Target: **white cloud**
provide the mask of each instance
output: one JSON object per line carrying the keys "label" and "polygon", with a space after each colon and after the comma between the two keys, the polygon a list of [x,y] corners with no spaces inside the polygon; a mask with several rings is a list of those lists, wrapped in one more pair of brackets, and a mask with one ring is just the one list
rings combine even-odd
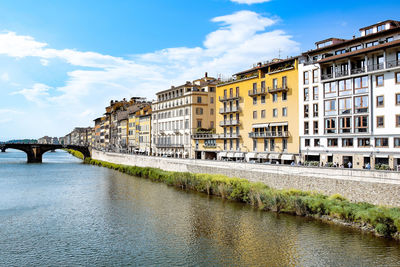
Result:
{"label": "white cloud", "polygon": [[[156,91],[162,90],[202,76],[207,71],[211,76],[221,74],[226,77],[236,72],[250,67],[253,63],[277,57],[279,49],[282,55],[293,55],[299,53],[299,44],[283,31],[279,30],[268,31],[267,28],[277,23],[275,19],[265,17],[251,11],[241,11],[229,15],[216,17],[210,20],[220,25],[217,30],[208,34],[205,38],[202,46],[194,47],[181,47],[169,48],[145,54],[138,54],[123,58],[106,55],[95,52],[84,52],[71,49],[58,50],[49,47],[47,43],[36,41],[33,37],[18,35],[12,32],[0,33],[0,54],[20,59],[26,57],[38,57],[42,65],[46,65],[50,59],[59,59],[70,65],[75,69],[67,73],[68,77],[63,86],[53,88],[43,83],[36,83],[30,88],[25,88],[12,94],[16,95],[23,95],[26,99],[49,109],[53,117],[63,122],[63,132],[58,134],[63,134],[75,125],[83,125],[92,123],[93,114],[101,115],[104,111],[104,106],[112,99],[128,98],[134,96],[143,96],[153,99]],[[56,128],[50,124],[47,128]]]}
{"label": "white cloud", "polygon": [[241,4],[247,4],[249,5],[254,4],[263,3],[271,1],[272,0],[230,0],[233,2]]}
{"label": "white cloud", "polygon": [[40,63],[44,66],[48,66],[49,62],[49,60],[45,59],[40,59]]}
{"label": "white cloud", "polygon": [[0,78],[3,82],[7,82],[11,79],[9,79],[9,74],[7,72],[3,73],[0,77]]}
{"label": "white cloud", "polygon": [[52,88],[44,84],[38,83],[37,83],[33,85],[33,88],[27,89],[22,89],[22,90],[11,93],[13,95],[20,95],[24,96],[27,100],[35,103],[39,105],[43,105],[44,104],[48,101],[49,91]]}

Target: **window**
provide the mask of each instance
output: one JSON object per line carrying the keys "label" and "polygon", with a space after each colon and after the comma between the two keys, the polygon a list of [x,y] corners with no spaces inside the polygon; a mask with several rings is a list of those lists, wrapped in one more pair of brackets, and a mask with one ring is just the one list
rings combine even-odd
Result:
{"label": "window", "polygon": [[202,103],[202,98],[203,97],[199,96],[197,98],[197,103]]}
{"label": "window", "polygon": [[196,108],[196,115],[202,115],[203,113],[203,108]]}
{"label": "window", "polygon": [[319,94],[318,86],[314,87],[313,88],[313,100],[318,100],[319,97],[318,92]]}
{"label": "window", "polygon": [[197,120],[197,128],[202,128],[202,120]]}
{"label": "window", "polygon": [[285,117],[287,116],[287,107],[283,107],[282,110],[282,116]]}
{"label": "window", "polygon": [[396,127],[400,127],[400,115],[398,114],[396,115],[395,116],[395,125]]}
{"label": "window", "polygon": [[266,111],[265,110],[261,110],[261,118],[265,118],[266,114]]}
{"label": "window", "polygon": [[330,119],[325,119],[325,133],[329,134],[336,133],[336,118],[328,118]]}
{"label": "window", "polygon": [[329,100],[325,101],[325,116],[334,115],[336,115],[336,101],[335,99],[333,100]]}
{"label": "window", "polygon": [[351,117],[343,117],[339,118],[339,121],[340,133],[351,133]]}
{"label": "window", "polygon": [[304,134],[307,135],[309,134],[309,122],[304,122]]}
{"label": "window", "polygon": [[275,150],[275,141],[276,140],[272,139],[270,141],[270,150],[273,151]]}
{"label": "window", "polygon": [[359,138],[357,139],[358,147],[370,147],[370,138]]}
{"label": "window", "polygon": [[253,92],[256,92],[257,90],[257,83],[253,83]]}
{"label": "window", "polygon": [[253,139],[253,151],[257,151],[257,139]]}
{"label": "window", "polygon": [[399,148],[400,146],[400,138],[394,138],[394,146],[395,148]]}
{"label": "window", "polygon": [[288,77],[284,76],[282,78],[282,88],[287,88],[287,78]]}
{"label": "window", "polygon": [[309,116],[309,105],[304,105],[304,118],[308,118]]}
{"label": "window", "polygon": [[253,119],[257,119],[257,111],[253,111]]}
{"label": "window", "polygon": [[383,107],[384,107],[384,97],[383,95],[381,96],[377,96],[376,99],[376,105],[378,108]]}
{"label": "window", "polygon": [[395,82],[396,84],[400,84],[400,72],[396,72],[398,73],[395,73]]}
{"label": "window", "polygon": [[309,83],[309,73],[310,72],[306,71],[303,73],[303,77],[304,85],[308,85]]}
{"label": "window", "polygon": [[304,88],[304,101],[308,101],[309,99],[309,88]]}
{"label": "window", "polygon": [[261,98],[261,104],[265,104],[265,99],[266,99],[265,95],[262,95]]}
{"label": "window", "polygon": [[189,129],[189,121],[187,118],[185,121],[185,129]]}
{"label": "window", "polygon": [[375,46],[379,44],[378,41],[375,41],[367,43],[366,44],[367,49],[369,47]]}
{"label": "window", "polygon": [[313,134],[318,134],[319,130],[319,126],[318,121],[314,121],[313,124]]}
{"label": "window", "polygon": [[278,87],[278,81],[275,77],[273,80],[273,89],[277,89]]}
{"label": "window", "polygon": [[359,96],[354,98],[354,109],[355,113],[363,113],[368,112],[368,96]]}
{"label": "window", "polygon": [[255,97],[257,96],[253,97],[253,105],[256,105],[257,103],[257,97]]}
{"label": "window", "polygon": [[319,73],[318,69],[314,69],[316,70],[313,70],[313,83],[318,83],[319,81]]}
{"label": "window", "polygon": [[354,118],[355,122],[354,121],[355,127],[355,132],[358,133],[364,132],[368,132],[368,116],[358,116]]}
{"label": "window", "polygon": [[273,111],[273,117],[277,117],[278,116],[278,112],[277,108],[274,108]]}
{"label": "window", "polygon": [[346,49],[343,49],[335,51],[335,55],[338,55],[346,53]]}
{"label": "window", "polygon": [[324,91],[325,97],[333,97],[337,95],[336,86],[336,82],[328,82],[330,83],[325,83],[324,86]]}
{"label": "window", "polygon": [[265,81],[261,81],[261,88],[264,89],[265,89]]}
{"label": "window", "polygon": [[319,147],[320,145],[320,139],[314,139],[314,147]]}
{"label": "window", "polygon": [[395,95],[395,101],[396,105],[400,105],[400,93],[396,94]]}
{"label": "window", "polygon": [[283,151],[287,151],[287,146],[288,142],[287,139],[283,139],[282,142],[282,147]]}
{"label": "window", "polygon": [[377,26],[377,32],[385,30],[385,26],[387,25],[381,25]]}
{"label": "window", "polygon": [[338,145],[338,139],[336,138],[330,138],[326,141],[328,141],[328,147],[337,147]]}
{"label": "window", "polygon": [[380,75],[376,76],[376,86],[379,87],[384,85],[384,75]]}
{"label": "window", "polygon": [[376,119],[377,128],[384,128],[384,116],[377,116]]}
{"label": "window", "polygon": [[273,102],[277,102],[278,98],[278,97],[277,93],[275,93],[271,96],[273,96]]}
{"label": "window", "polygon": [[342,147],[353,147],[353,138],[343,138],[342,141]]}
{"label": "window", "polygon": [[287,92],[282,92],[282,101],[286,101],[287,99]]}
{"label": "window", "polygon": [[347,114],[351,114],[352,112],[352,98],[342,98],[344,99],[339,99],[339,115]]}
{"label": "window", "polygon": [[350,79],[345,79],[347,80],[343,80],[339,81],[339,96],[348,95],[352,94],[352,80]]}
{"label": "window", "polygon": [[210,103],[213,104],[214,102],[214,97],[210,97]]}
{"label": "window", "polygon": [[305,147],[309,147],[310,145],[310,139],[305,139]]}
{"label": "window", "polygon": [[358,77],[354,79],[354,92],[357,93],[364,93],[368,91],[368,76],[364,76],[362,77]]}
{"label": "window", "polygon": [[268,139],[264,139],[264,151],[268,151]]}
{"label": "window", "polygon": [[375,146],[378,147],[388,147],[388,138],[375,138]]}
{"label": "window", "polygon": [[351,53],[352,52],[357,50],[362,49],[362,45],[356,45],[358,46],[354,46],[350,48]]}
{"label": "window", "polygon": [[211,121],[210,124],[210,128],[214,128],[214,121]]}
{"label": "window", "polygon": [[313,104],[313,117],[318,117],[318,104]]}

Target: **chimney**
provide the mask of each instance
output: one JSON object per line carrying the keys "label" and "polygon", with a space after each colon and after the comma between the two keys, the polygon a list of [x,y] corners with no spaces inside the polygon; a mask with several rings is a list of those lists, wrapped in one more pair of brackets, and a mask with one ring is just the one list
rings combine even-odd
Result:
{"label": "chimney", "polygon": [[261,67],[262,65],[261,61],[260,63],[259,61],[257,64],[258,67]]}
{"label": "chimney", "polygon": [[205,78],[209,77],[208,76],[208,73],[206,71],[205,73]]}

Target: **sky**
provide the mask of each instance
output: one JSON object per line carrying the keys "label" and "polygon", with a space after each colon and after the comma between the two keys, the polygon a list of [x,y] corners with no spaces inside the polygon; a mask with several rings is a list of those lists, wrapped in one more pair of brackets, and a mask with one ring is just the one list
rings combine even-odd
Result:
{"label": "sky", "polygon": [[330,1],[244,0],[112,0],[57,0],[5,0],[0,2],[0,141],[23,138],[38,138],[44,136],[64,136],[75,127],[93,126],[93,119],[102,115],[110,100],[119,100],[136,96],[146,97],[152,101],[156,92],[202,77],[208,72],[209,76],[228,78],[234,73],[249,68],[255,63],[281,57],[293,56],[313,48],[315,42],[331,37],[348,38],[359,35],[358,29],[387,19],[400,20],[400,1]]}

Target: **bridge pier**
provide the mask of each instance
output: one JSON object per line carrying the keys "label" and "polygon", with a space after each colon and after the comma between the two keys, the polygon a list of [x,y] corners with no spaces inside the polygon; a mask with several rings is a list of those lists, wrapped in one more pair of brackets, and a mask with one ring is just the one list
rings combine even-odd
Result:
{"label": "bridge pier", "polygon": [[4,147],[2,147],[1,150],[2,153],[5,153],[6,152],[6,148]]}
{"label": "bridge pier", "polygon": [[27,162],[30,163],[42,163],[42,154],[36,155],[32,154],[28,153],[30,154],[27,154]]}

